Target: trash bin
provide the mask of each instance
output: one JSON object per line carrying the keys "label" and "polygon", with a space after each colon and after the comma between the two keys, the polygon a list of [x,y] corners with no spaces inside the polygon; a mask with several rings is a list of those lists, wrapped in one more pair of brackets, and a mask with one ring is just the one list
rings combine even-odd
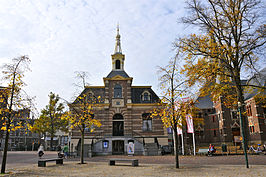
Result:
{"label": "trash bin", "polygon": [[227,152],[227,145],[226,144],[222,144],[222,152]]}

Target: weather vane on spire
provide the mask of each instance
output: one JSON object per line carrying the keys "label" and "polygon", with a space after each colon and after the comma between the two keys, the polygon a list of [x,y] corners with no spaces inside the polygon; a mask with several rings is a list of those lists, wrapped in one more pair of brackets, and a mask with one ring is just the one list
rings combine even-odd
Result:
{"label": "weather vane on spire", "polygon": [[122,53],[121,45],[120,41],[119,26],[119,22],[117,25],[117,31],[116,42],[115,49],[114,53]]}

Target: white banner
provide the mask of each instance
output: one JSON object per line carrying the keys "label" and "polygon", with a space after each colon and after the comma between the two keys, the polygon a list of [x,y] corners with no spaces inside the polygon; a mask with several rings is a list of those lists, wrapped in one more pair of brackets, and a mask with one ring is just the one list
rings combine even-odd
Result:
{"label": "white banner", "polygon": [[182,122],[181,118],[179,118],[177,128],[177,134],[179,135],[183,134],[182,129]]}
{"label": "white banner", "polygon": [[193,120],[191,115],[189,113],[186,117],[187,125],[187,133],[194,133]]}

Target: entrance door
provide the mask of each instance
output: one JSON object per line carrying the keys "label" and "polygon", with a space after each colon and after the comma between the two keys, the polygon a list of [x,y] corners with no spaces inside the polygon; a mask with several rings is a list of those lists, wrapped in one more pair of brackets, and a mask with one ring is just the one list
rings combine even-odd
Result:
{"label": "entrance door", "polygon": [[124,136],[124,122],[122,121],[113,121],[113,136]]}
{"label": "entrance door", "polygon": [[112,141],[112,154],[116,155],[120,155],[124,154],[124,141],[122,140],[116,140]]}
{"label": "entrance door", "polygon": [[235,136],[240,136],[240,128],[232,128],[232,135]]}

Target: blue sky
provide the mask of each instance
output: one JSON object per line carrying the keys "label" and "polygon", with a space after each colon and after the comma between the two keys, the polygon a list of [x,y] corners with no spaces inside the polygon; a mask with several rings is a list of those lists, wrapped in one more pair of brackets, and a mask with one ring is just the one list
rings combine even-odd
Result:
{"label": "blue sky", "polygon": [[133,85],[152,85],[152,87],[159,96],[157,66],[163,66],[167,64],[170,58],[174,56],[172,49],[172,44],[177,37],[189,32],[190,28],[184,28],[181,24],[176,21],[185,14],[184,4],[183,0],[89,0],[74,0],[70,1],[64,0],[0,0],[0,64],[11,61],[12,58],[22,55],[28,55],[32,61],[31,64],[31,72],[26,73],[25,81],[28,85],[25,89],[29,95],[36,96],[36,102],[39,109],[44,107],[48,102],[48,95],[50,91],[55,92],[65,99],[70,100],[75,91],[73,84],[75,81],[75,71],[86,71],[90,73],[90,77],[88,81],[91,85],[103,85],[102,77],[106,77],[111,70],[111,55],[114,51],[117,22],[119,22],[120,28],[122,50],[126,57],[125,62],[125,70],[129,76],[133,77]]}

